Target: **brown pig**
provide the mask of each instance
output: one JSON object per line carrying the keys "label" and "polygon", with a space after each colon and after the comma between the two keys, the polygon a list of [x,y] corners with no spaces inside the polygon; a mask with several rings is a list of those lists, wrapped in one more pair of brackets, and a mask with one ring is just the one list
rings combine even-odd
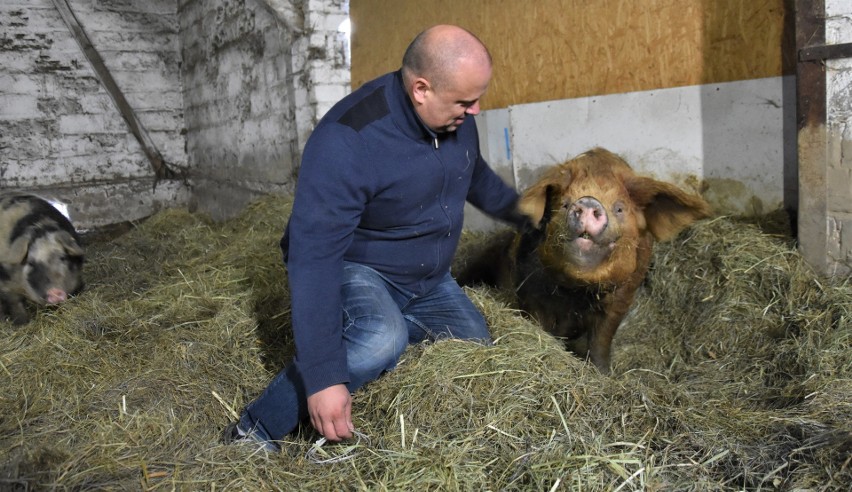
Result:
{"label": "brown pig", "polygon": [[566,348],[582,357],[588,357],[601,372],[610,373],[611,345],[614,334],[630,308],[650,266],[652,248],[655,242],[669,240],[695,221],[710,216],[710,207],[700,196],[688,193],[672,184],[637,175],[622,158],[602,148],[595,148],[565,163],[551,168],[522,194],[518,207],[531,218],[532,227],[520,234],[509,230],[467,261],[457,278],[463,284],[486,282],[515,292],[519,307],[538,321],[544,329],[564,341]]}

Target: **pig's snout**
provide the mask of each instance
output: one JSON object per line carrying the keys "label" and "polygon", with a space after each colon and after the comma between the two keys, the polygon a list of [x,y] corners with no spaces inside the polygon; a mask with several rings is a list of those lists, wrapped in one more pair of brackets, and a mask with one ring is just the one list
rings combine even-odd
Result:
{"label": "pig's snout", "polygon": [[68,296],[67,292],[61,289],[57,288],[52,288],[47,291],[46,300],[48,304],[58,304],[67,300]]}
{"label": "pig's snout", "polygon": [[599,236],[606,230],[608,223],[608,217],[604,206],[595,198],[586,196],[579,199],[569,206],[568,215],[568,226],[580,237],[584,237],[588,239]]}

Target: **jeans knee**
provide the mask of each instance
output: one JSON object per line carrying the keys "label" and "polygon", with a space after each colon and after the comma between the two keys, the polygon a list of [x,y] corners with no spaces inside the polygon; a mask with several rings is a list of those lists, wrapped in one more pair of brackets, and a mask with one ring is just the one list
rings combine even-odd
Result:
{"label": "jeans knee", "polygon": [[391,325],[380,327],[373,326],[369,329],[360,329],[353,333],[347,330],[347,348],[348,368],[350,373],[351,385],[357,387],[367,382],[378,378],[381,374],[394,368],[407,347],[408,341],[407,328]]}
{"label": "jeans knee", "polygon": [[390,365],[395,366],[397,361],[400,359],[408,344],[408,337],[407,326],[402,329],[398,329],[391,331],[381,345],[376,348],[375,358],[385,362],[385,366]]}

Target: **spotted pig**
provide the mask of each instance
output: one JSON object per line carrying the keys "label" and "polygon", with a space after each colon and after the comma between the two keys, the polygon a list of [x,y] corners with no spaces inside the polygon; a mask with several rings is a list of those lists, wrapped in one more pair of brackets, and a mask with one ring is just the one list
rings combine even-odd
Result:
{"label": "spotted pig", "polygon": [[83,288],[82,269],[84,254],[78,235],[70,221],[56,208],[43,198],[23,192],[1,192],[0,197],[0,319],[9,319],[16,324],[24,324],[30,320],[24,303],[25,299],[40,305],[59,304]]}

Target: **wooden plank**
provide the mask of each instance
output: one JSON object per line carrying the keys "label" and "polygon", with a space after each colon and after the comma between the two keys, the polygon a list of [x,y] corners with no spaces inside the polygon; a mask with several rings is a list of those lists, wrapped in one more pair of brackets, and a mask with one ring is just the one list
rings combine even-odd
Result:
{"label": "wooden plank", "polygon": [[[810,125],[825,125],[825,68],[819,59],[812,60],[800,60],[796,67],[797,115],[797,122],[799,130]],[[825,44],[825,19],[824,21],[825,0],[796,0],[796,47],[799,52],[811,46],[819,46]]]}
{"label": "wooden plank", "polygon": [[[798,116],[797,120],[799,129],[813,125],[825,125],[826,119],[826,82],[824,64],[818,59],[811,60],[799,60],[797,67],[797,90]],[[814,46],[822,46],[825,42],[824,6],[824,0],[796,0],[796,40],[798,52]]]}
{"label": "wooden plank", "polygon": [[[799,60],[797,64],[797,97],[798,199],[797,227],[798,247],[804,259],[818,272],[825,272],[827,265],[828,234],[827,229],[828,212],[827,203],[827,187],[826,76],[823,60]],[[796,36],[797,53],[808,47],[825,45],[825,0],[795,0]]]}
{"label": "wooden plank", "polygon": [[546,0],[525,1],[485,0],[423,0],[416,2],[393,0],[350,0],[350,13],[352,24],[352,86],[357,87],[376,76],[399,67],[403,51],[412,37],[426,27],[439,23],[455,23],[472,30],[489,46],[495,61],[494,77],[482,105],[487,109],[534,102],[789,75],[794,75],[796,56],[788,0]]}
{"label": "wooden plank", "polygon": [[798,60],[802,62],[848,58],[852,58],[852,43],[843,43],[845,44],[825,45],[805,47],[800,49]]}

